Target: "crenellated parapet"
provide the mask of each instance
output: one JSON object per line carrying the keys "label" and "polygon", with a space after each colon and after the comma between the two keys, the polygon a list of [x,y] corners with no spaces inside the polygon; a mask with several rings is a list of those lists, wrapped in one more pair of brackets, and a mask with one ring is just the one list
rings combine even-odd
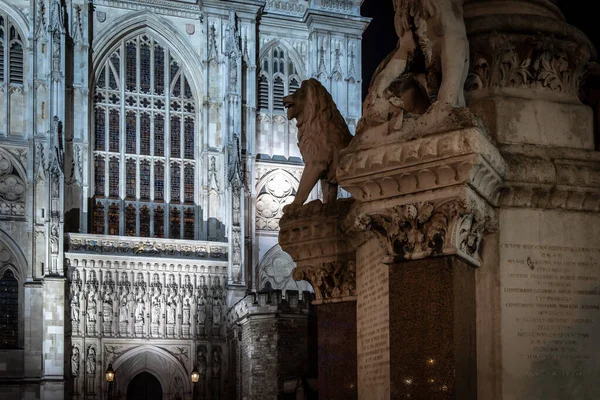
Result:
{"label": "crenellated parapet", "polygon": [[254,316],[273,314],[285,314],[308,315],[311,307],[311,302],[314,298],[314,294],[307,291],[301,293],[293,290],[288,290],[284,292],[280,290],[268,291],[248,294],[228,311],[227,316],[228,326],[233,327],[245,319]]}

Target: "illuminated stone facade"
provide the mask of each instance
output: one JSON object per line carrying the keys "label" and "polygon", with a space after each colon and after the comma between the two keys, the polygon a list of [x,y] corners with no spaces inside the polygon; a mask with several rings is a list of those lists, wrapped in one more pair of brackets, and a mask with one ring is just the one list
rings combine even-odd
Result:
{"label": "illuminated stone facade", "polygon": [[[361,36],[368,20],[360,16],[360,1],[284,0],[279,1],[163,0],[0,0],[0,277],[8,316],[3,323],[0,374],[3,398],[104,398],[109,392],[103,373],[110,364],[116,372],[112,390],[113,398],[127,398],[133,378],[147,371],[159,381],[163,398],[186,398],[192,394],[190,372],[195,365],[200,371],[199,398],[238,398],[240,393],[267,393],[246,388],[252,380],[240,376],[249,366],[230,362],[231,308],[250,292],[281,289],[284,303],[311,289],[307,283],[291,280],[292,260],[276,243],[283,206],[292,201],[303,166],[297,146],[295,121],[288,121],[281,99],[314,76],[331,92],[353,132],[361,113]],[[268,396],[277,396],[283,385],[273,382]],[[306,323],[307,309],[291,312]]]}

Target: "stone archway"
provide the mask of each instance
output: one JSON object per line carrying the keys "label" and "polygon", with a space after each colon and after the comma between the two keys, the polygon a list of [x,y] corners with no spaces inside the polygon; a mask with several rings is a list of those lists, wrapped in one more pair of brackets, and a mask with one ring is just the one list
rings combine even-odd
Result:
{"label": "stone archway", "polygon": [[132,379],[128,385],[127,390],[127,400],[162,400],[163,396],[162,387],[159,380],[152,374],[148,372],[141,372]]}

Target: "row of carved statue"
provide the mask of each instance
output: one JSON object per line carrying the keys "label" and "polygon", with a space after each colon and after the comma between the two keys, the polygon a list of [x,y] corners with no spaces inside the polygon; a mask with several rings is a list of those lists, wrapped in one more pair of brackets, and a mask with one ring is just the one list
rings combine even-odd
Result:
{"label": "row of carved statue", "polygon": [[73,269],[70,283],[70,316],[73,336],[119,336],[188,338],[194,336],[204,336],[213,330],[209,327],[219,328],[223,319],[223,311],[225,296],[224,287],[219,276],[194,276],[194,285],[190,275],[183,275],[183,282],[175,278],[175,274],[169,274],[167,279],[162,282],[158,273],[144,275],[139,271],[133,283],[129,280],[129,272],[121,272],[119,281],[114,280],[111,271],[103,271],[102,283],[99,282],[95,270],[87,271],[87,280],[83,283],[79,269]]}

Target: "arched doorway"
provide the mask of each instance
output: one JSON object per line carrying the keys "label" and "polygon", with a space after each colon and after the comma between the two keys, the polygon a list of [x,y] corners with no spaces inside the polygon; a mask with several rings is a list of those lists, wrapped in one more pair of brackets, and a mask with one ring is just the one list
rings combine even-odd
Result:
{"label": "arched doorway", "polygon": [[141,372],[132,379],[128,386],[127,393],[127,400],[162,400],[162,388],[160,383],[155,376],[148,372]]}

